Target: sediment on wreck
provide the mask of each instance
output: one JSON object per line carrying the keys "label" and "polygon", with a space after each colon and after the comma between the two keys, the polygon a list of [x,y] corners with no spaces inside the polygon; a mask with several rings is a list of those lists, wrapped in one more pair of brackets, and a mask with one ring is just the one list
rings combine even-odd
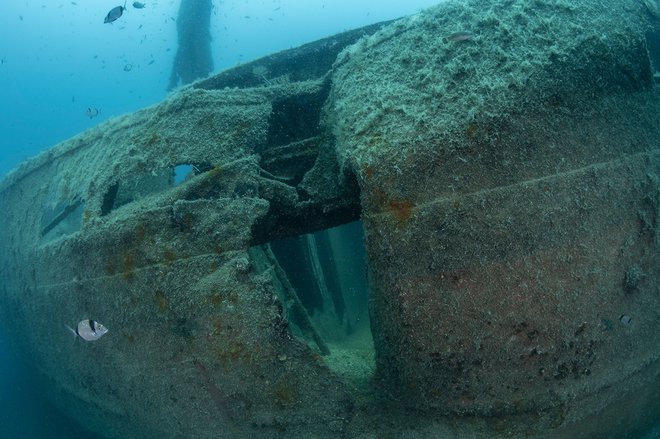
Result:
{"label": "sediment on wreck", "polygon": [[600,2],[466,2],[449,3],[388,27],[344,51],[335,65],[327,115],[343,165],[359,175],[371,286],[373,329],[377,354],[377,380],[406,406],[431,413],[533,418],[547,426],[564,426],[615,405],[630,382],[629,396],[648,385],[658,389],[658,278],[660,274],[657,215],[660,191],[659,102],[646,44],[647,18],[654,18],[642,2],[617,2],[604,11]]}

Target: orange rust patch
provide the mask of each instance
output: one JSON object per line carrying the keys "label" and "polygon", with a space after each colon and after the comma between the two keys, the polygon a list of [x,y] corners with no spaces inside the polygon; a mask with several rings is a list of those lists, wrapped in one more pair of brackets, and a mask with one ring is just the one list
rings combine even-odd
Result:
{"label": "orange rust patch", "polygon": [[365,165],[363,168],[363,174],[366,179],[369,179],[375,176],[375,171],[374,167],[369,165]]}
{"label": "orange rust patch", "polygon": [[210,176],[216,176],[222,172],[222,167],[220,166],[215,166],[209,171],[208,171]]}
{"label": "orange rust patch", "polygon": [[407,200],[389,200],[389,207],[392,213],[396,219],[400,222],[407,222],[412,216],[414,205],[413,203]]}
{"label": "orange rust patch", "polygon": [[276,386],[273,390],[273,395],[274,399],[277,404],[285,405],[289,405],[296,402],[299,398],[298,393],[291,385],[287,383],[283,383]]}
{"label": "orange rust patch", "polygon": [[411,219],[415,205],[412,201],[403,199],[392,199],[386,192],[377,187],[372,189],[371,197],[367,197],[368,210],[374,210],[377,212],[391,212],[395,220],[400,223],[406,223]]}
{"label": "orange rust patch", "polygon": [[[229,342],[228,344],[214,348],[213,350],[218,361],[225,363],[230,363],[238,361],[250,361],[250,354],[245,344],[241,342]],[[225,334],[224,327],[219,333],[221,334]]]}
{"label": "orange rust patch", "polygon": [[247,353],[245,344],[241,343],[242,342],[238,342],[231,345],[228,352],[229,358],[233,360],[237,360],[243,358],[249,358]]}
{"label": "orange rust patch", "polygon": [[146,142],[148,146],[153,146],[159,142],[160,138],[157,133],[153,132]]}
{"label": "orange rust patch", "polygon": [[144,240],[147,231],[145,225],[142,223],[138,223],[138,224],[135,229],[135,236],[137,241],[140,242]]}
{"label": "orange rust patch", "polygon": [[92,214],[90,210],[86,209],[83,213],[83,223],[84,225],[88,224],[91,218]]}
{"label": "orange rust patch", "polygon": [[188,212],[186,212],[183,217],[181,223],[185,231],[190,231],[193,229],[194,219],[192,213]]}
{"label": "orange rust patch", "polygon": [[168,311],[170,308],[169,300],[166,298],[165,294],[161,291],[157,290],[154,295],[155,300],[158,307],[159,311],[163,313]]}
{"label": "orange rust patch", "polygon": [[224,333],[223,332],[224,328],[222,321],[217,317],[213,317],[212,320],[213,329],[211,333],[213,336]]}
{"label": "orange rust patch", "polygon": [[175,260],[176,262],[176,255],[173,250],[169,249],[165,249],[163,253],[164,264],[169,265],[167,266],[172,265]]}
{"label": "orange rust patch", "polygon": [[323,357],[319,354],[315,352],[312,351],[310,354],[310,358],[311,360],[317,362],[322,363],[324,362]]}
{"label": "orange rust patch", "polygon": [[210,303],[216,306],[219,306],[222,302],[222,297],[221,295],[216,293],[217,294],[210,295],[208,299]]}
{"label": "orange rust patch", "polygon": [[467,139],[468,138],[470,139],[475,138],[478,130],[478,127],[476,123],[472,122],[467,124],[465,131]]}
{"label": "orange rust patch", "polygon": [[133,279],[134,275],[135,265],[135,259],[133,254],[129,252],[125,254],[122,263],[122,274],[125,280],[129,281]]}

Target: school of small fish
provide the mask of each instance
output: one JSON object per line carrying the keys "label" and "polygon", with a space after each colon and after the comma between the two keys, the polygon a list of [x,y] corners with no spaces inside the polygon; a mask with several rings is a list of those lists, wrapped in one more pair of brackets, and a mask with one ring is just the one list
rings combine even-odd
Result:
{"label": "school of small fish", "polygon": [[[127,9],[126,6],[126,0],[124,5],[117,6],[113,8],[109,11],[104,19],[104,23],[112,23],[119,19]],[[85,112],[86,116],[91,119],[92,119],[98,116],[100,112],[99,112],[98,108],[92,107],[88,107]],[[145,8],[146,4],[141,2],[136,1],[131,4],[136,9],[141,9]],[[126,64],[123,69],[126,73],[132,70],[132,64]]]}

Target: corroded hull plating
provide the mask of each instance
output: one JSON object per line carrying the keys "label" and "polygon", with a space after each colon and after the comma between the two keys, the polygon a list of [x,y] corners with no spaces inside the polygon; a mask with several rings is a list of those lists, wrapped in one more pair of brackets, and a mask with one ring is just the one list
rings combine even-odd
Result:
{"label": "corroded hull plating", "polygon": [[[484,436],[591,437],[604,434],[627,435],[653,418],[659,400],[660,281],[660,96],[655,86],[645,38],[658,16],[648,3],[628,0],[602,11],[600,2],[537,1],[449,2],[416,16],[338,36],[251,63],[196,84],[155,107],[113,120],[59,145],[20,167],[0,186],[2,322],[18,353],[48,381],[52,400],[88,428],[109,437],[374,437],[384,434],[420,437]],[[376,371],[368,389],[354,387],[326,365],[322,340],[306,343],[290,333],[283,311],[281,285],[249,248],[283,237],[326,228],[362,217],[367,249]],[[63,324],[96,318],[111,330],[101,341],[72,345]],[[445,36],[469,29],[472,37],[458,42]],[[17,331],[27,322],[37,322],[41,331]],[[181,165],[190,170],[188,179],[175,181]]]}

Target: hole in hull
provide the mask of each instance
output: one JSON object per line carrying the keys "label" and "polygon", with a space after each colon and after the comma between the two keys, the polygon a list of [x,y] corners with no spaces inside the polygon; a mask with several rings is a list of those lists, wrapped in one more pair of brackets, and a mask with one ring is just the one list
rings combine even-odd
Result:
{"label": "hole in hull", "polygon": [[274,288],[284,306],[285,316],[289,322],[291,334],[303,340],[324,356],[325,362],[337,375],[354,384],[366,386],[374,371],[374,348],[369,319],[368,300],[363,226],[361,222],[354,222],[345,225],[317,232],[274,241],[251,249],[252,258],[259,272],[270,271]]}

